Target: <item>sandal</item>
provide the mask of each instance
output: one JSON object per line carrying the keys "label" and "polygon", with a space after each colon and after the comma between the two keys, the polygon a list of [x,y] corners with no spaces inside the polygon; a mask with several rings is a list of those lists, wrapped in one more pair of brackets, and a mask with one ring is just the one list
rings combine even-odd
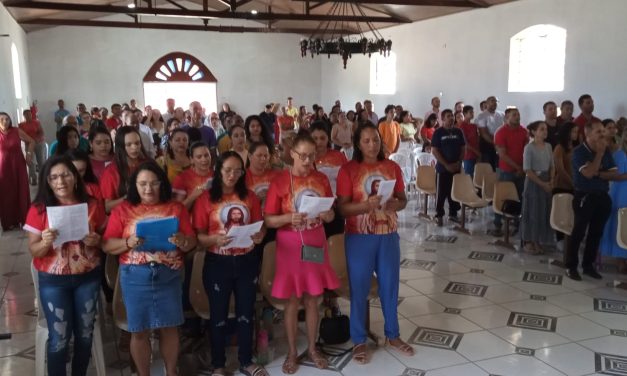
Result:
{"label": "sandal", "polygon": [[368,363],[369,363],[369,352],[367,344],[363,343],[354,346],[353,351],[352,360],[359,364],[364,365]]}
{"label": "sandal", "polygon": [[224,368],[220,368],[218,369],[214,369],[211,374],[211,376],[225,376],[226,374],[226,370]]}
{"label": "sandal", "polygon": [[298,363],[298,359],[296,355],[290,354],[288,353],[284,362],[282,366],[282,372],[286,374],[292,374],[296,373],[299,367]]}
{"label": "sandal", "polygon": [[397,338],[398,343],[396,345],[391,343],[391,339],[386,339],[386,346],[388,346],[400,354],[406,356],[410,357],[415,355],[415,351],[413,347],[403,341],[399,338]]}
{"label": "sandal", "polygon": [[260,365],[254,364],[252,364],[245,368],[240,368],[240,372],[246,376],[269,376],[269,375],[264,367]]}
{"label": "sandal", "polygon": [[314,351],[309,351],[309,357],[310,359],[318,369],[326,369],[328,366],[328,360],[316,349],[312,350]]}

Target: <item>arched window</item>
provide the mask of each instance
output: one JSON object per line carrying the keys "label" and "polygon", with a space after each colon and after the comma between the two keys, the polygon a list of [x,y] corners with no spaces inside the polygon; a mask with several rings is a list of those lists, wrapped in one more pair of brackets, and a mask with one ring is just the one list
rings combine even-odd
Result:
{"label": "arched window", "polygon": [[181,52],[173,52],[162,57],[154,63],[143,78],[145,104],[166,112],[166,102],[168,98],[174,98],[177,107],[187,108],[192,101],[199,101],[208,113],[217,111],[217,79],[201,61],[191,55]]}
{"label": "arched window", "polygon": [[389,52],[388,57],[376,52],[370,59],[370,94],[376,94],[391,95],[396,93],[396,64],[397,58],[395,52]]}
{"label": "arched window", "polygon": [[11,45],[11,52],[12,64],[13,76],[15,96],[16,99],[22,99],[22,93],[21,74],[20,69],[19,56],[18,51],[16,46],[13,42]]}
{"label": "arched window", "polygon": [[538,24],[527,28],[513,36],[510,40],[510,51],[508,92],[528,92],[563,91],[564,85],[565,52],[567,31],[563,28],[554,25]]}

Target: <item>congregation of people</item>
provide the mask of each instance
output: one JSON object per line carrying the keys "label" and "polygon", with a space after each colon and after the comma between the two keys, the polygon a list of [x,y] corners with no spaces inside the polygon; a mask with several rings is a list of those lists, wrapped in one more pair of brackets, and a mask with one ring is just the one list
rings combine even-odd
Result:
{"label": "congregation of people", "polygon": [[[225,103],[220,112],[206,113],[200,102],[192,102],[186,110],[169,98],[163,113],[153,107],[138,108],[136,101],[89,109],[81,102],[72,114],[60,99],[54,117],[57,139],[48,146],[36,102],[23,113],[23,122],[15,125],[7,112],[0,112],[0,185],[10,188],[0,197],[1,223],[4,231],[22,228],[28,233],[28,244],[39,279],[39,295],[49,329],[47,365],[49,375],[65,375],[70,339],[74,341],[71,366],[73,375],[85,375],[89,364],[98,297],[102,288],[109,303],[114,295],[103,277],[105,259],[115,257],[119,264],[119,283],[128,321],[129,350],[139,376],[150,375],[152,331],[157,332],[167,375],[177,375],[181,326],[188,324],[184,313],[191,309],[189,291],[193,252],[205,252],[202,280],[208,298],[211,319],[205,324],[210,344],[212,375],[226,375],[230,304],[234,296],[239,368],[244,375],[261,376],[269,374],[255,359],[255,310],[264,245],[276,241],[275,273],[271,296],[286,301],[283,314],[288,350],[281,370],[287,374],[297,373],[301,360],[297,345],[299,312],[304,310],[308,357],[319,370],[329,367],[327,358],[317,345],[320,297],[341,285],[330,263],[328,237],[343,233],[350,290],[350,333],[353,362],[368,364],[373,354],[367,343],[367,302],[374,274],[377,279],[387,347],[403,356],[414,356],[415,349],[401,339],[397,312],[401,255],[397,213],[406,209],[409,173],[390,158],[404,149],[433,155],[436,175],[435,225],[458,224],[461,206],[451,195],[456,174],[474,175],[477,163],[488,163],[499,180],[515,184],[522,210],[513,222],[513,234],[519,233],[522,251],[536,256],[557,248],[565,254],[565,274],[573,280],[602,279],[599,269],[600,256],[617,263],[620,273],[627,273],[627,250],[618,246],[616,238],[619,208],[627,207],[627,119],[597,119],[592,96],[585,94],[576,101],[581,113],[574,118],[575,103],[547,101],[543,107],[544,118],[522,126],[520,110],[512,107],[500,112],[498,98],[490,96],[476,107],[460,101],[442,109],[440,97],[433,97],[429,110],[420,119],[401,105],[387,105],[379,118],[370,99],[359,102],[348,111],[338,99],[327,111],[319,105],[297,107],[290,96],[285,104],[271,103],[260,113],[244,117]],[[58,231],[48,225],[47,208],[83,203],[88,207],[89,233],[84,239],[57,244]],[[178,229],[167,238],[175,251],[142,247],[146,240],[136,234],[136,224],[144,219],[178,217]],[[573,194],[574,228],[570,237],[552,229],[549,221],[553,194]],[[263,222],[248,248],[232,247],[231,227]],[[333,207],[312,218],[299,211],[304,197],[336,197]],[[503,215],[489,213],[492,223],[485,230],[494,237],[503,237]],[[382,181],[395,181],[391,198],[384,200],[378,191]],[[29,184],[38,191],[31,201]],[[583,257],[579,261],[579,249],[583,241]]]}

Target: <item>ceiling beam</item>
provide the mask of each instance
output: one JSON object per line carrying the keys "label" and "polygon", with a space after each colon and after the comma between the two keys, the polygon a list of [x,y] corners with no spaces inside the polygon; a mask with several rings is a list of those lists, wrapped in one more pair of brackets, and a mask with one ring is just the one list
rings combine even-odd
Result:
{"label": "ceiling beam", "polygon": [[[173,5],[179,9],[186,10],[188,9],[184,6],[180,4],[173,0],[167,0],[165,1]],[[151,6],[148,8],[153,9],[155,8]]]}
{"label": "ceiling beam", "polygon": [[3,6],[11,8],[42,9],[65,11],[72,11],[95,12],[117,14],[129,14],[155,16],[186,17],[190,18],[243,19],[261,21],[289,20],[306,21],[330,21],[361,22],[384,23],[407,23],[406,19],[390,17],[344,15],[306,14],[280,13],[261,13],[253,14],[249,12],[237,12],[211,11],[184,9],[166,9],[137,7],[132,9],[125,6],[99,5],[72,3],[62,3],[39,1],[25,3],[15,0],[5,0]]}
{"label": "ceiling beam", "polygon": [[[175,30],[198,31],[209,31],[239,33],[248,33],[252,32],[265,33],[285,33],[308,34],[321,31],[319,29],[303,28],[277,28],[255,27],[223,26],[207,26],[187,24],[173,24],[157,23],[112,21],[94,20],[60,19],[50,19],[40,18],[18,22],[22,25],[70,26],[104,27],[119,28],[148,29]],[[335,30],[333,31],[348,34],[353,30]]]}
{"label": "ceiling beam", "polygon": [[[480,0],[348,0],[344,1],[330,0],[315,0],[321,3],[333,3],[342,2],[358,4],[369,4],[392,5],[424,6],[456,7],[475,8],[481,8],[490,6],[487,2]],[[291,0],[294,1],[307,1],[305,0]]]}

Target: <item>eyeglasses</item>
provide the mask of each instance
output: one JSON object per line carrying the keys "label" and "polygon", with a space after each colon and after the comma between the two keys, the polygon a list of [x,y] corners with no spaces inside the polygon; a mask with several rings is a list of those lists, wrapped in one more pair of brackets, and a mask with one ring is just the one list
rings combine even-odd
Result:
{"label": "eyeglasses", "polygon": [[245,172],[241,169],[221,169],[222,173],[224,176],[231,175],[238,177],[241,177],[244,173]]}
{"label": "eyeglasses", "polygon": [[295,150],[292,150],[292,152],[296,153],[301,161],[305,161],[309,159],[311,161],[315,159],[315,153],[311,154],[307,154],[303,153],[302,154]]}
{"label": "eyeglasses", "polygon": [[141,182],[137,182],[137,186],[143,189],[147,188],[149,186],[154,189],[159,188],[161,184],[161,182],[160,181],[156,181],[148,182],[143,181]]}
{"label": "eyeglasses", "polygon": [[74,175],[70,173],[61,173],[63,174],[53,175],[49,175],[48,177],[48,181],[51,182],[57,181],[58,179],[67,180],[71,178],[74,178]]}

